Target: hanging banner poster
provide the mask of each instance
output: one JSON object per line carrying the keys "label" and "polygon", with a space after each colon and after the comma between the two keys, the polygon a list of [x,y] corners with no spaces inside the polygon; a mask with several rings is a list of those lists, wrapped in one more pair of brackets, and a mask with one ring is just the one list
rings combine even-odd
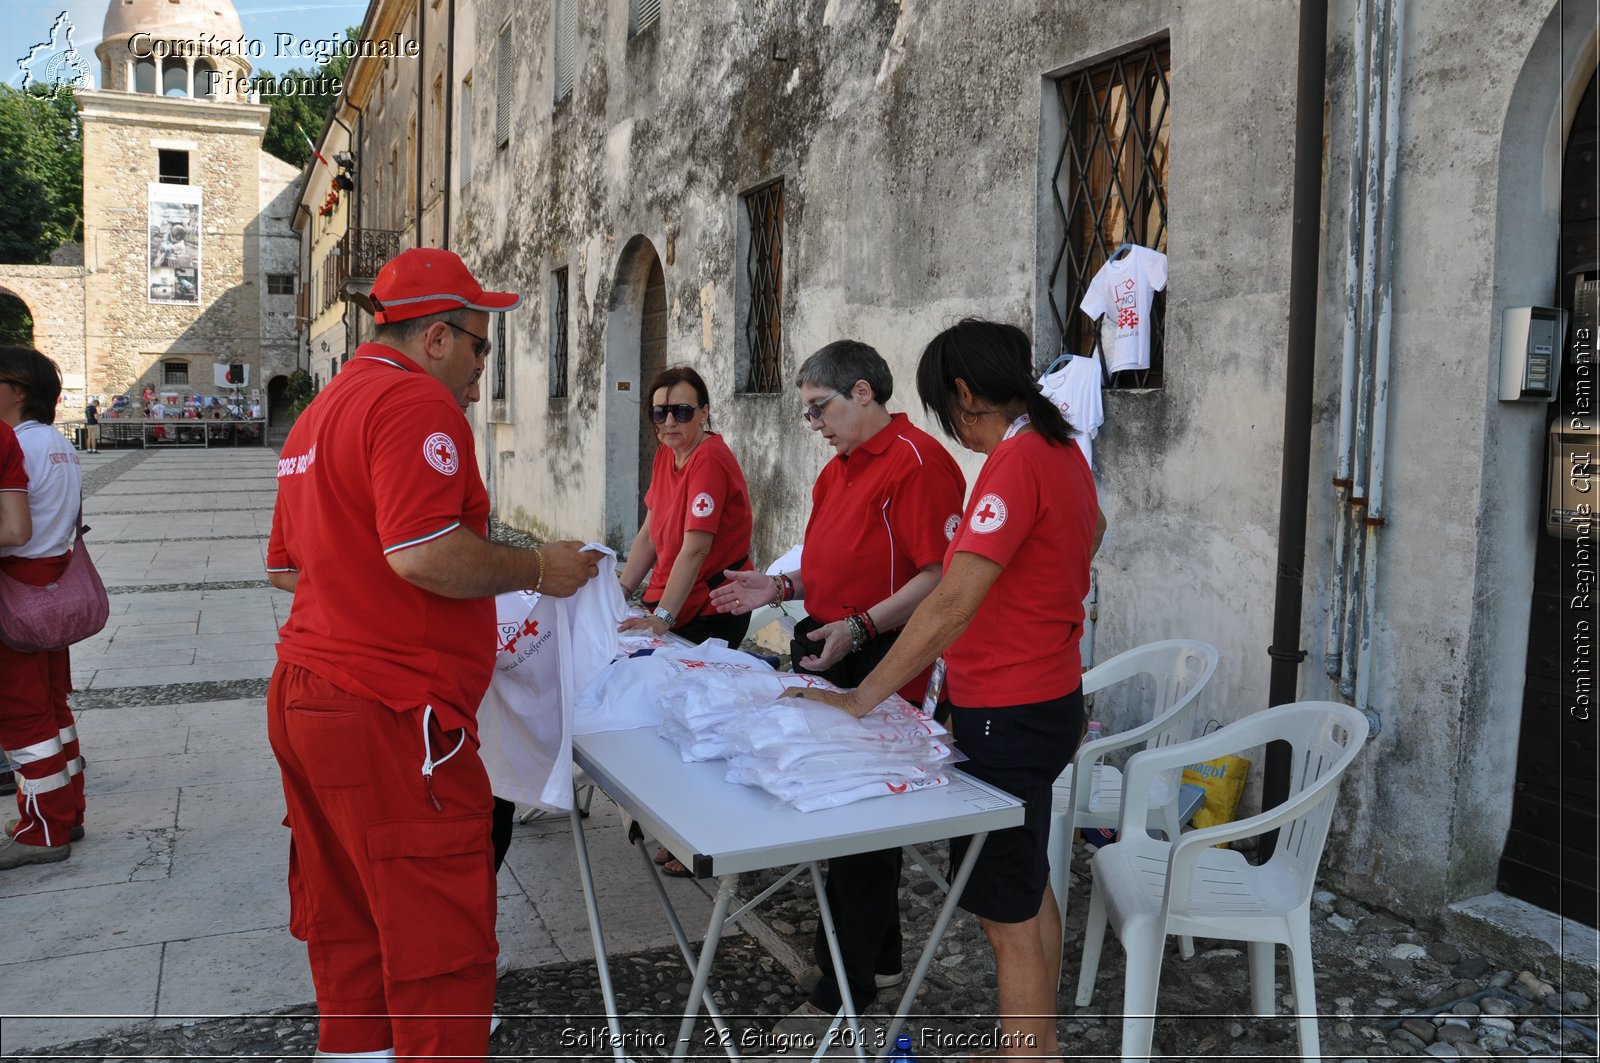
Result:
{"label": "hanging banner poster", "polygon": [[201,189],[196,186],[152,183],[148,187],[148,302],[155,303],[198,305],[200,301],[200,249]]}

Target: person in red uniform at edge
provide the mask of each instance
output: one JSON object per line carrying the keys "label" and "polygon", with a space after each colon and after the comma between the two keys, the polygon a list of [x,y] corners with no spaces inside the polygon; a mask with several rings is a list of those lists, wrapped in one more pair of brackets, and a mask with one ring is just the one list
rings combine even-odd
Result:
{"label": "person in red uniform at edge", "polygon": [[[0,420],[0,547],[20,546],[32,537],[30,512],[27,503],[27,477],[22,452],[10,425]],[[0,793],[14,793],[16,785],[11,771],[0,771]],[[0,762],[9,762],[0,748]]]}
{"label": "person in red uniform at edge", "polygon": [[475,712],[492,674],[494,594],[525,587],[565,597],[597,573],[598,555],[568,541],[528,551],[487,542],[488,503],[462,407],[474,391],[488,346],[489,315],[516,307],[517,294],[484,291],[454,252],[412,248],[381,267],[371,290],[377,333],[297,419],[282,449],[267,566],[272,585],[295,593],[268,694],[269,738],[281,770],[290,832],[290,930],[307,943],[320,1016],[319,1056],[486,1056],[495,978],[495,892],[490,850],[490,788],[476,749]]}
{"label": "person in red uniform at edge", "polygon": [[[920,358],[918,396],[949,436],[987,457],[944,559],[944,578],[913,614],[897,642],[859,686],[850,692],[806,691],[803,695],[861,716],[943,653],[947,664],[946,694],[955,744],[970,758],[959,767],[1025,801],[1024,825],[989,835],[958,903],[976,915],[995,953],[1001,1020],[1001,1055],[1057,1058],[1055,994],[1060,961],[1060,916],[1048,882],[1047,845],[1052,783],[1073,757],[1083,725],[1080,641],[1091,559],[1105,528],[1089,467],[1058,408],[1041,395],[1033,378],[1031,345],[1022,329],[969,318],[935,336]],[[965,858],[965,838],[951,845],[952,868]]]}
{"label": "person in red uniform at edge", "polygon": [[[966,480],[945,448],[901,414],[885,409],[894,389],[890,368],[874,347],[843,339],[821,348],[801,365],[796,379],[805,422],[834,448],[837,457],[827,462],[815,482],[799,571],[771,577],[754,572],[734,575],[711,595],[715,607],[741,615],[770,602],[803,597],[809,616],[797,623],[790,655],[797,671],[820,674],[841,687],[857,687],[894,644],[899,628],[939,583],[943,556],[961,511]],[[902,863],[900,848],[830,859],[826,887],[853,1002],[861,1009],[882,989],[901,981],[902,965],[898,891]],[[796,1035],[824,1030],[843,1002],[821,925],[813,943],[819,978],[806,1003],[778,1026],[777,1032]],[[900,685],[899,692],[915,705],[922,701],[929,676],[925,669]]]}
{"label": "person in red uniform at edge", "polygon": [[696,644],[718,637],[737,650],[748,632],[749,617],[724,616],[709,608],[709,593],[726,579],[725,571],[750,569],[752,514],[748,488],[740,465],[722,437],[710,431],[709,395],[700,374],[685,365],[664,369],[651,384],[649,415],[660,443],[654,459],[651,481],[645,496],[646,517],[632,545],[620,580],[625,596],[631,596],[649,570],[650,578],[642,599],[653,615],[625,620],[619,630],[671,631]]}
{"label": "person in red uniform at edge", "polygon": [[[16,770],[18,817],[5,822],[0,840],[0,869],[67,859],[72,841],[82,838],[85,808],[83,766],[74,718],[66,699],[72,688],[69,649],[22,653],[0,642],[0,744],[19,766]],[[25,487],[27,530],[22,542],[0,546],[0,571],[18,582],[44,586],[61,575],[70,558],[82,505],[81,467],[74,446],[53,426],[62,381],[56,363],[30,347],[0,346],[0,420],[14,432],[14,444],[22,450],[25,476],[19,476],[13,459],[0,461],[8,470],[0,474],[8,531],[12,527],[17,486]]]}

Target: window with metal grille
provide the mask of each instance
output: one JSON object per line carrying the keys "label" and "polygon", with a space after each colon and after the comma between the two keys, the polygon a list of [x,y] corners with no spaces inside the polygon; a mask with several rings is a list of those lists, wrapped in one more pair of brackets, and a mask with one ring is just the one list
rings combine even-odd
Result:
{"label": "window with metal grille", "polygon": [[[1048,297],[1063,352],[1086,355],[1102,352],[1101,323],[1078,309],[1096,274],[1125,242],[1165,253],[1167,242],[1167,186],[1170,134],[1169,109],[1170,41],[1163,40],[1140,46],[1094,66],[1062,76],[1054,82],[1059,109],[1062,140],[1051,183],[1059,240],[1053,256]],[[1156,292],[1150,310],[1151,351],[1149,368],[1110,374],[1108,388],[1159,388],[1164,377],[1165,293]]]}
{"label": "window with metal grille", "polygon": [[511,49],[511,26],[509,20],[500,31],[496,48],[496,85],[495,135],[497,146],[504,147],[509,143],[511,105],[513,96],[514,60]]}
{"label": "window with metal grille", "polygon": [[168,385],[187,385],[189,381],[189,364],[184,361],[163,361],[163,384]]}
{"label": "window with metal grille", "polygon": [[742,311],[742,326],[738,335],[739,391],[765,393],[780,391],[782,359],[782,264],[784,189],[782,178],[741,195],[739,244],[743,259],[738,275],[737,305]]}
{"label": "window with metal grille", "polygon": [[569,290],[568,269],[563,267],[553,271],[551,301],[549,383],[549,397],[553,399],[568,397],[569,335],[568,330]]}
{"label": "window with metal grille", "polygon": [[635,36],[645,31],[659,22],[661,13],[661,0],[629,0],[629,36]]}
{"label": "window with metal grille", "polygon": [[505,402],[508,393],[507,378],[508,367],[506,314],[495,314],[494,341],[494,364],[491,388],[491,401],[501,403]]}
{"label": "window with metal grille", "polygon": [[459,147],[457,169],[459,187],[464,189],[470,184],[472,173],[473,126],[474,117],[472,92],[473,84],[470,74],[462,80],[459,101]]}
{"label": "window with metal grille", "polygon": [[296,294],[295,275],[291,274],[282,274],[270,273],[266,275],[267,294],[272,295],[292,295]]}
{"label": "window with metal grille", "polygon": [[188,151],[180,150],[158,149],[158,183],[190,184],[190,159]]}
{"label": "window with metal grille", "polygon": [[555,29],[555,88],[554,103],[559,104],[571,96],[575,82],[576,70],[576,37],[577,5],[576,0],[556,0]]}

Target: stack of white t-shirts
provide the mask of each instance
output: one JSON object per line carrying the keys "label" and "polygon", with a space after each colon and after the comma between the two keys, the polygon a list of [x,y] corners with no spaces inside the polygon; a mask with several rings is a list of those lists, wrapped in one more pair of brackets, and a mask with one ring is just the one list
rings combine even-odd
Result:
{"label": "stack of white t-shirts", "polygon": [[571,810],[573,793],[571,750],[576,690],[602,671],[616,654],[616,628],[625,604],[615,578],[615,554],[603,546],[589,544],[603,553],[599,574],[568,599],[515,591],[497,596],[496,668],[477,714],[481,756],[496,796],[554,811]]}
{"label": "stack of white t-shirts", "polygon": [[657,690],[675,675],[688,671],[728,669],[775,675],[774,669],[759,658],[728,648],[724,640],[714,639],[699,645],[667,645],[655,650],[651,655],[617,660],[581,688],[576,696],[573,733],[580,735],[660,725],[662,712],[656,696]]}
{"label": "stack of white t-shirts", "polygon": [[1073,437],[1092,467],[1092,442],[1104,420],[1101,364],[1096,358],[1067,356],[1063,365],[1039,378],[1041,393],[1058,407],[1073,429]]}
{"label": "stack of white t-shirts", "polygon": [[759,668],[714,661],[701,667],[698,662],[681,662],[683,668],[670,676],[657,691],[657,700],[662,712],[659,734],[677,745],[684,762],[727,758],[740,749],[742,720],[756,709],[766,707],[782,699],[787,689],[798,686],[823,686],[834,689],[816,676],[777,672],[758,659]]}
{"label": "stack of white t-shirts", "polygon": [[860,800],[946,785],[949,777],[940,769],[955,758],[943,727],[897,695],[893,695],[860,719],[815,701],[786,699],[747,714],[733,729],[741,751],[729,758],[728,781],[761,787],[802,812],[846,805]]}

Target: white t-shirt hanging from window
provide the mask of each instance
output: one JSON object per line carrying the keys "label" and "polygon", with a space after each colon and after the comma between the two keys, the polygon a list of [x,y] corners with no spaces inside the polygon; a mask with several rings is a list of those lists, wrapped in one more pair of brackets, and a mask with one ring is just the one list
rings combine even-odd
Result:
{"label": "white t-shirt hanging from window", "polygon": [[1149,314],[1154,292],[1165,289],[1167,282],[1167,259],[1164,254],[1141,246],[1133,246],[1125,256],[1108,261],[1091,281],[1079,308],[1093,319],[1106,315],[1116,328],[1116,341],[1105,353],[1109,372],[1149,369],[1150,363],[1150,336]]}
{"label": "white t-shirt hanging from window", "polygon": [[1040,378],[1039,384],[1042,394],[1059,408],[1073,429],[1073,438],[1092,466],[1092,442],[1104,420],[1102,393],[1102,369],[1098,359],[1085,357],[1071,357],[1058,369]]}

